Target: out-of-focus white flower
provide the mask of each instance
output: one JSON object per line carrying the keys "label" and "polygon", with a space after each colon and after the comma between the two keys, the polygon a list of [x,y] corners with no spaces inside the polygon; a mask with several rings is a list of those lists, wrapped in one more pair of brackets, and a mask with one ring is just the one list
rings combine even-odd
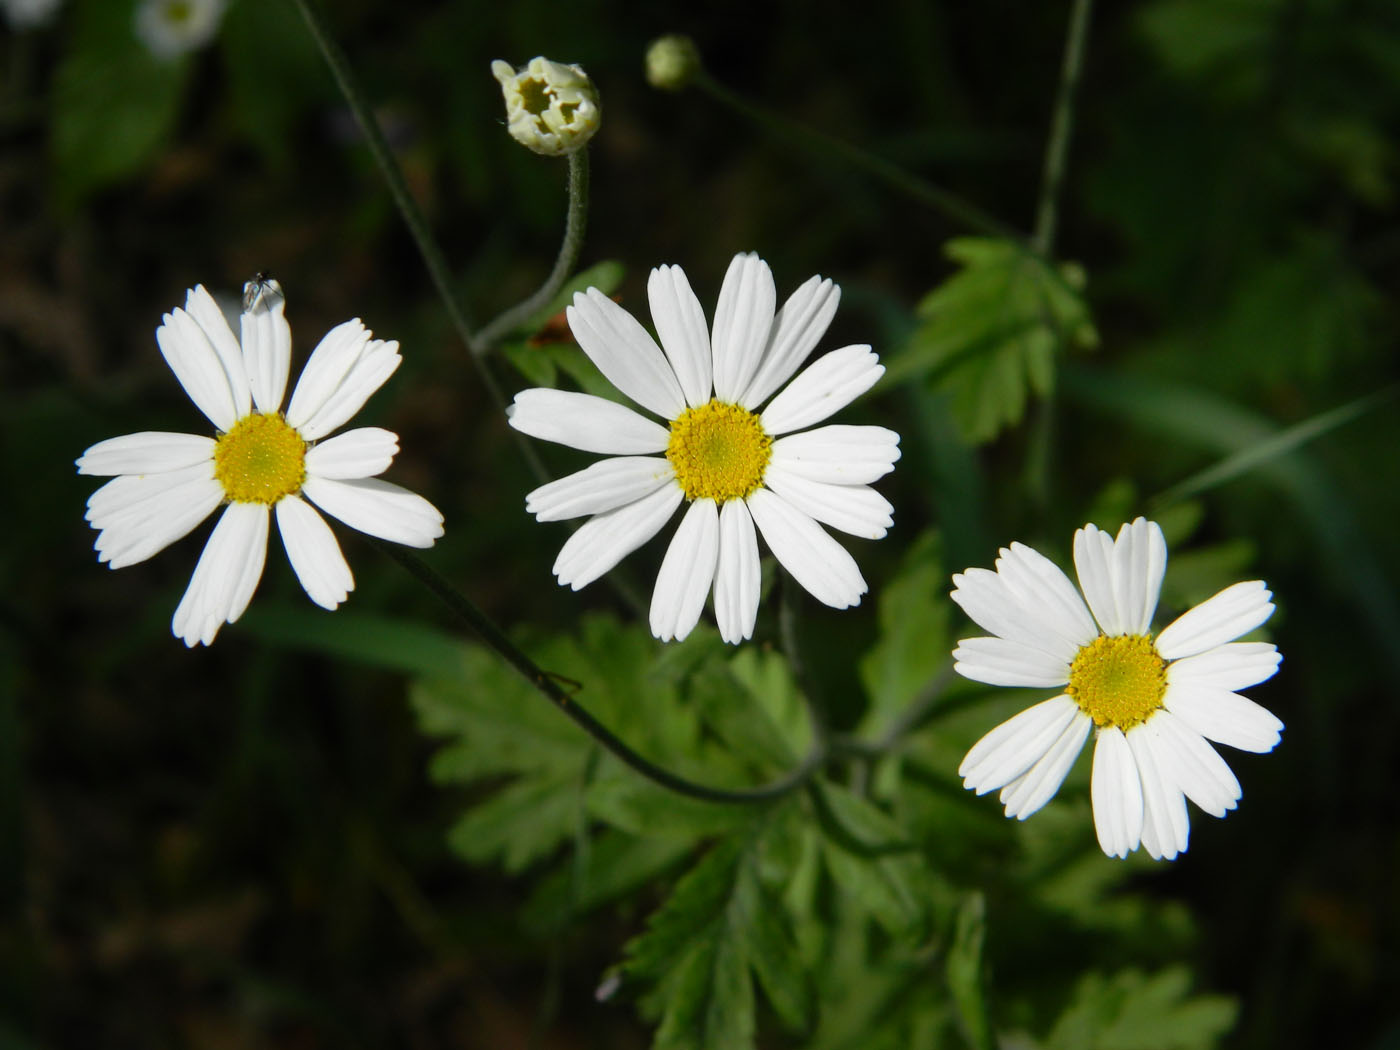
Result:
{"label": "out-of-focus white flower", "polygon": [[566,65],[536,56],[519,72],[502,60],[493,61],[491,68],[502,89],[510,134],[524,146],[541,155],[559,156],[573,152],[585,145],[598,129],[600,114],[597,91],[585,72],[578,65]]}
{"label": "out-of-focus white flower", "polygon": [[33,28],[43,25],[52,19],[61,5],[62,0],[0,0],[0,6],[12,28],[19,29]]}
{"label": "out-of-focus white flower", "polygon": [[136,12],[135,26],[136,34],[152,53],[161,59],[171,59],[204,46],[216,35],[226,6],[226,0],[142,0]]}
{"label": "out-of-focus white flower", "polygon": [[700,68],[700,55],[694,42],[688,35],[670,34],[656,39],[648,48],[645,59],[646,77],[651,86],[664,90],[678,91],[686,87]]}

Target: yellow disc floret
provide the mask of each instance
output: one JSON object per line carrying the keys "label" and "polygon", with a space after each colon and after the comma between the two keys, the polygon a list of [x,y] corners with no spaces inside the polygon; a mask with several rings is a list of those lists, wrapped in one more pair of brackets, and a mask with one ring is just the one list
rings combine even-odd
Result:
{"label": "yellow disc floret", "polygon": [[759,487],[770,459],[772,439],[763,429],[756,415],[737,405],[711,399],[706,405],[686,409],[672,424],[666,455],[674,468],[677,480],[689,500],[708,498],[720,503],[746,497]]}
{"label": "yellow disc floret", "polygon": [[217,439],[214,453],[215,475],[231,502],[274,504],[284,497],[300,490],[306,478],[305,459],[307,445],[298,432],[278,414],[253,413],[243,418]]}
{"label": "yellow disc floret", "polygon": [[1114,726],[1125,730],[1144,722],[1161,707],[1166,685],[1164,661],[1158,653],[1150,637],[1142,635],[1112,637],[1101,636],[1080,649],[1072,663],[1067,693],[1098,726]]}

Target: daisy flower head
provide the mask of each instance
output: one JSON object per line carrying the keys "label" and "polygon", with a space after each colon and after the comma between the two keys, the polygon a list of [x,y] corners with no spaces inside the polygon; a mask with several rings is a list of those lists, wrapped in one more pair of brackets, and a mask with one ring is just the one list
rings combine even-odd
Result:
{"label": "daisy flower head", "polygon": [[839,287],[814,275],[778,307],[770,268],[755,254],[739,254],[728,267],[711,326],[680,267],[664,265],[651,271],[647,292],[660,347],[635,318],[594,287],[575,295],[566,317],[580,347],[613,385],[663,424],[615,402],[590,395],[539,388],[518,393],[509,412],[511,425],[526,434],[611,457],[529,493],[525,508],[542,522],[592,515],[562,547],[553,569],[560,583],[580,590],[656,534],[682,503],[689,503],[661,564],[651,602],[650,629],[662,641],[685,638],[696,625],[712,588],[719,633],[731,644],[752,636],[759,601],[760,567],[756,531],[788,572],[817,599],[836,609],[856,605],[868,588],[853,558],[818,522],[863,538],[880,539],[892,523],[892,506],[868,485],[891,470],[899,456],[898,435],[884,427],[830,425],[812,428],[869,389],[885,371],[868,345],[853,345],[830,351],[792,378],[829,326],[839,301]]}
{"label": "daisy flower head", "polygon": [[999,789],[1007,816],[1025,820],[1055,794],[1092,731],[1095,737],[1090,796],[1099,843],[1106,854],[1120,858],[1141,846],[1155,859],[1172,859],[1187,848],[1189,830],[1186,797],[1212,816],[1223,817],[1240,800],[1240,784],[1209,741],[1260,754],[1274,749],[1283,725],[1272,713],[1235,691],[1271,678],[1281,658],[1273,644],[1235,641],[1265,622],[1273,612],[1272,595],[1261,580],[1234,584],[1183,614],[1154,637],[1150,631],[1168,555],[1159,525],[1140,518],[1122,527],[1115,540],[1091,524],[1076,531],[1073,548],[1079,589],[1048,559],[1022,543],[1001,549],[995,571],[974,568],[953,576],[953,600],[991,636],[962,640],[954,653],[955,669],[966,678],[993,685],[1056,688],[1062,691],[996,727],[971,748],[958,770],[966,787],[980,794]]}
{"label": "daisy flower head", "polygon": [[261,278],[246,285],[239,341],[212,296],[200,285],[188,292],[185,306],[167,313],[155,334],[161,352],[189,397],[216,428],[215,436],[154,432],[125,435],[92,445],[76,462],[80,474],[113,477],[88,499],[87,519],[99,532],[95,545],[100,561],[115,569],[141,562],[188,534],[219,507],[224,506],[172,621],[173,633],[188,645],[211,643],[223,623],[233,623],[246,608],[263,572],[270,520],[274,515],[291,564],[310,599],[328,610],[338,607],[355,583],[330,527],[311,505],[372,536],[415,547],[430,547],[443,532],[441,515],[429,502],[405,489],[377,479],[398,452],[397,435],[376,427],[355,428],[332,436],[392,374],[401,362],[396,341],[376,340],[357,318],[331,329],[312,353],[283,412],[282,405],[289,376],[291,333],[284,316],[285,299],[276,281]]}
{"label": "daisy flower head", "polygon": [[227,0],[142,0],[136,10],[135,25],[136,34],[152,54],[163,60],[171,60],[181,55],[198,49],[209,43],[218,32]]}

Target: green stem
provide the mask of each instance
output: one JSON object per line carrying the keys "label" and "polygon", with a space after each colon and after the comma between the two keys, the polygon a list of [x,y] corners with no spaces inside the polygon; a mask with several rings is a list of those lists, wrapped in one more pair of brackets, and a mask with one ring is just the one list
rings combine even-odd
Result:
{"label": "green stem", "polygon": [[533,686],[612,755],[639,774],[673,792],[702,801],[720,803],[764,803],[781,797],[804,784],[826,758],[825,748],[818,746],[792,771],[779,779],[757,788],[731,790],[700,784],[677,775],[640,755],[565,693],[555,680],[512,643],[496,624],[439,574],[414,554],[400,546],[371,537],[371,542],[437,595],[445,604]]}
{"label": "green stem", "polygon": [[701,71],[693,82],[717,101],[727,106],[742,116],[819,156],[833,155],[850,165],[871,175],[903,194],[965,226],[991,236],[1024,243],[1025,236],[960,196],[917,177],[894,164],[846,141],[812,129],[748,102]]}
{"label": "green stem", "polygon": [[564,237],[552,271],[538,290],[525,300],[503,312],[478,332],[476,350],[483,354],[493,347],[505,336],[529,320],[552,301],[576,266],[581,250],[586,226],[589,192],[589,164],[586,147],[569,154],[568,207]]}
{"label": "green stem", "polygon": [[1067,32],[1060,79],[1044,161],[1043,173],[1032,244],[1037,253],[1048,259],[1052,253],[1056,230],[1058,199],[1063,179],[1073,121],[1074,99],[1082,68],[1085,44],[1093,0],[1074,0]]}

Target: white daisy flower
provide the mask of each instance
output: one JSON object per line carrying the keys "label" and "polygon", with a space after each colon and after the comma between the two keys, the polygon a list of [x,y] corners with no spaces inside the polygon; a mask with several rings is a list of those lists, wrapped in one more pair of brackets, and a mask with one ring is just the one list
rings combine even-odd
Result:
{"label": "white daisy flower", "polygon": [[52,20],[61,4],[61,0],[0,0],[0,7],[4,12],[11,27],[18,30],[37,27],[45,24]]}
{"label": "white daisy flower", "polygon": [[1208,740],[1253,752],[1269,752],[1278,743],[1282,723],[1270,712],[1234,691],[1268,680],[1281,659],[1274,645],[1233,641],[1266,622],[1275,607],[1262,580],[1234,584],[1182,615],[1153,638],[1150,630],[1168,554],[1159,525],[1140,518],[1121,528],[1115,541],[1091,524],[1075,532],[1074,557],[1083,598],[1059,567],[1031,548],[1015,543],[1000,552],[996,571],[974,568],[955,576],[952,597],[975,622],[994,636],[962,640],[953,654],[958,673],[990,685],[1062,688],[1061,694],[1035,705],[987,733],[968,753],[958,770],[966,787],[981,794],[998,789],[1007,816],[1025,820],[1055,794],[1092,730],[1096,734],[1090,794],[1098,838],[1105,853],[1120,858],[1142,845],[1152,857],[1172,859],[1187,848],[1189,829],[1185,798],[1217,818],[1234,808],[1242,793],[1238,781]]}
{"label": "white daisy flower", "polygon": [[870,388],[885,371],[868,345],[854,345],[830,351],[787,383],[825,332],[838,306],[839,287],[815,275],[778,309],[770,268],[754,253],[735,256],[723,282],[712,330],[680,267],[663,265],[650,273],[648,297],[661,346],[626,312],[595,287],[576,295],[566,317],[581,348],[622,393],[666,422],[664,426],[618,403],[585,394],[538,388],[519,393],[509,411],[511,425],[529,435],[612,457],[529,493],[526,506],[541,522],[594,515],[567,540],[553,567],[560,583],[578,591],[655,535],[683,502],[690,503],[662,562],[653,595],[649,626],[659,640],[683,639],[696,625],[713,584],[715,614],[722,637],[733,644],[751,636],[758,608],[760,569],[755,527],[784,568],[821,602],[838,609],[856,605],[868,588],[852,556],[817,524],[876,540],[892,525],[892,506],[867,484],[888,473],[899,456],[898,435],[882,427],[829,425],[799,432],[831,415]]}
{"label": "white daisy flower", "polygon": [[502,60],[492,61],[491,70],[501,87],[506,108],[509,133],[521,144],[541,155],[559,156],[574,152],[588,142],[598,129],[601,117],[597,91],[587,74],[577,65],[566,65],[538,56],[518,71]]}
{"label": "white daisy flower", "polygon": [[156,57],[167,60],[202,47],[211,41],[217,32],[224,13],[227,0],[142,0],[136,11],[135,28],[137,36]]}
{"label": "white daisy flower", "polygon": [[185,307],[166,314],[155,335],[161,352],[192,401],[217,428],[216,437],[147,431],[99,442],[76,461],[80,474],[115,477],[89,498],[87,519],[99,532],[95,545],[100,560],[114,569],[141,562],[190,532],[219,506],[227,504],[206,545],[172,621],[173,633],[188,645],[211,643],[222,624],[234,622],[246,609],[262,573],[272,512],[293,568],[311,600],[330,610],[346,599],[355,582],[332,531],[307,500],[359,531],[408,546],[429,547],[443,532],[441,514],[422,497],[374,477],[388,468],[398,449],[396,434],[376,427],[358,428],[328,438],[356,413],[401,363],[397,342],[376,340],[357,318],[333,328],[313,350],[284,414],[281,409],[289,375],[291,332],[283,315],[285,300],[275,280],[246,285],[240,345],[218,305],[202,285],[188,291]]}

